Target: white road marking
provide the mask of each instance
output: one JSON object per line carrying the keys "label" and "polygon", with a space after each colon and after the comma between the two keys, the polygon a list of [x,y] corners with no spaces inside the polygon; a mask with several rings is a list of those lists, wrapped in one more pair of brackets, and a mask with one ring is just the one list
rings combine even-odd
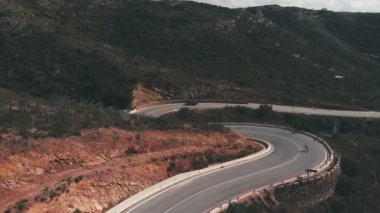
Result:
{"label": "white road marking", "polygon": [[[329,110],[321,109],[299,107],[275,105],[272,105],[274,111],[289,113],[309,114],[320,115],[336,116],[359,117],[380,117],[380,112],[372,112],[364,111],[360,112],[354,111]],[[164,114],[172,112],[178,111],[178,108],[184,107],[184,103],[175,103],[171,104],[168,104],[151,106],[130,112],[136,114],[141,114],[150,115],[154,117],[158,117]],[[166,213],[170,211],[193,197],[206,191],[210,190],[223,184],[238,180],[257,174],[272,170],[290,163],[297,159],[300,155],[299,151],[294,158],[287,162],[280,165],[276,166],[254,173],[233,179],[213,186],[203,190],[180,202],[165,211]],[[129,211],[132,211],[157,196],[165,192],[170,190],[174,190],[178,187],[189,183],[186,181],[162,191],[156,195],[151,197],[144,201],[138,204]],[[187,107],[193,109],[203,109],[222,108],[226,106],[230,106],[234,104],[224,104],[222,103],[212,104],[208,107],[207,103],[203,106]],[[268,133],[259,132],[261,134],[265,134],[279,137],[291,142],[297,146],[300,152],[301,147],[293,141],[281,136]],[[236,104],[242,106],[246,106],[250,108],[257,108],[259,104],[250,103],[246,105],[244,104]],[[327,158],[327,153],[325,149],[325,161]],[[164,108],[170,106],[169,109]],[[174,105],[177,108],[173,108]],[[149,109],[153,109],[150,112]],[[190,182],[194,180],[189,180]]]}
{"label": "white road marking", "polygon": [[[174,190],[179,187],[185,185],[194,181],[196,179],[194,178],[199,178],[207,175],[211,173],[204,173],[206,174],[203,174],[190,179],[174,185],[163,190],[149,197],[145,200],[141,201],[141,202],[136,204],[136,205],[124,210],[123,212],[131,212],[135,210],[137,208],[149,201],[155,198],[168,191],[173,190]],[[251,161],[244,162],[238,163],[235,165],[234,166],[240,165],[246,163],[247,163],[258,160],[262,158],[267,156],[268,154],[264,154],[266,155],[260,156],[259,156]],[[224,170],[230,168],[228,167],[224,167],[219,170],[216,170],[219,171]],[[273,149],[269,154],[271,153],[276,149],[268,142],[265,143],[267,143],[271,146],[273,147]],[[255,139],[256,138],[248,137],[247,138]],[[256,140],[260,140],[264,141],[262,139],[258,139]],[[216,172],[216,171],[212,171],[211,174],[212,172]]]}
{"label": "white road marking", "polygon": [[[294,161],[300,156],[300,152],[298,152],[296,156],[289,161],[279,165],[272,167],[250,174],[223,182],[205,189],[196,193],[189,197],[183,200],[165,211],[164,213],[168,213],[169,212],[183,203],[192,198],[198,195],[215,188],[224,184],[239,180],[255,175],[272,170],[286,165],[289,164]],[[278,135],[268,134],[276,137],[282,138],[292,143],[297,146],[300,150],[300,146],[295,142],[291,140]],[[259,134],[263,134],[265,133],[261,133]]]}

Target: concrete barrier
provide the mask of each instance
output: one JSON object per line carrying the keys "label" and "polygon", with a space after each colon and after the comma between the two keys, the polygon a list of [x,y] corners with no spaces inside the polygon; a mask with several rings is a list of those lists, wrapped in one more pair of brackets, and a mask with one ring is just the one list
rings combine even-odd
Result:
{"label": "concrete barrier", "polygon": [[[124,201],[106,212],[109,213],[122,212],[128,208],[132,208],[145,200],[158,195],[177,186],[177,185],[193,178],[199,177],[208,173],[217,171],[217,170],[232,166],[235,166],[242,163],[258,159],[267,155],[273,151],[273,146],[267,142],[263,142],[268,144],[268,148],[261,151],[253,155],[243,158],[225,163],[208,167],[204,169],[181,174],[175,176],[148,188]],[[237,123],[222,123],[225,125],[249,125],[281,128],[308,135],[324,145],[327,151],[328,155],[324,162],[313,169],[318,170],[317,174],[327,169],[334,158],[334,153],[333,151],[326,141],[310,133],[282,126],[278,126],[262,124],[248,123],[241,124]],[[295,182],[300,179],[306,178],[306,174],[266,186],[257,190],[263,190],[268,188]],[[221,203],[207,210],[207,212],[212,212],[220,207],[228,207],[230,200],[235,200],[239,201],[239,197],[247,196],[247,193],[251,193],[251,191],[243,193],[235,197]],[[187,101],[185,100],[178,100],[174,101],[158,102],[142,106],[144,107],[156,105],[175,103],[182,103]],[[228,103],[245,104],[249,104],[245,102],[235,101]],[[202,100],[201,102],[208,102],[210,101]],[[223,103],[226,101],[217,101]],[[142,108],[141,106],[137,110]],[[309,178],[312,178],[312,174]]]}
{"label": "concrete barrier", "polygon": [[129,209],[150,198],[157,196],[162,193],[175,187],[186,181],[203,176],[207,174],[225,169],[229,167],[234,166],[259,159],[268,155],[274,151],[273,145],[265,141],[260,140],[252,138],[248,138],[260,143],[265,147],[261,151],[243,158],[238,159],[223,163],[214,165],[208,167],[203,169],[180,174],[172,177],[150,187],[123,201],[117,205],[107,211],[107,213],[116,213],[123,212]]}
{"label": "concrete barrier", "polygon": [[[318,173],[307,176],[306,174],[286,180],[265,186],[254,190],[255,192],[259,192],[264,190],[276,188],[285,188],[289,186],[293,187],[302,183],[306,183],[312,179],[318,177],[322,173],[330,168],[331,164],[334,160],[335,156],[333,151],[326,141],[310,133],[304,131],[293,129],[288,127],[271,125],[264,124],[248,123],[221,123],[224,125],[242,125],[253,126],[251,125],[257,126],[270,127],[281,128],[287,130],[294,131],[303,134],[313,138],[318,142],[322,144],[326,149],[328,153],[328,157],[319,165],[314,168]],[[240,194],[236,196],[217,204],[214,206],[206,210],[205,213],[218,213],[223,211],[227,209],[229,205],[231,200],[235,200],[239,201],[239,198],[246,197],[252,194],[252,189],[248,191]],[[328,175],[332,171],[328,171],[325,173],[326,177],[330,177]],[[336,163],[332,169],[334,171],[337,167]],[[338,164],[340,163],[339,157],[337,158]]]}

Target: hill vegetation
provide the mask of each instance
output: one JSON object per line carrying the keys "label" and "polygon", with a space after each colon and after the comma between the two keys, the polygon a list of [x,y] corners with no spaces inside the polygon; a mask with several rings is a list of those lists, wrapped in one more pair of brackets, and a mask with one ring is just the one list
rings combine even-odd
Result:
{"label": "hill vegetation", "polygon": [[[109,127],[140,131],[153,128],[164,130],[171,128],[204,131],[212,130],[225,131],[221,126],[209,126],[208,122],[236,121],[243,122],[251,121],[283,124],[333,137],[328,141],[343,154],[343,174],[333,198],[308,212],[377,212],[380,208],[378,204],[379,151],[380,123],[376,120],[362,120],[299,116],[273,113],[266,105],[257,111],[240,108],[231,108],[199,114],[184,109],[174,116],[155,120],[128,116],[120,109],[130,108],[134,99],[134,91],[139,84],[145,90],[141,96],[149,95],[160,99],[197,98],[233,100],[247,100],[285,104],[380,109],[380,14],[342,13],[270,6],[241,9],[230,9],[203,4],[179,1],[113,0],[0,0],[0,135],[20,135],[12,143],[28,147],[28,142],[34,138],[61,137],[80,134],[81,129]],[[19,202],[20,207],[24,206],[26,202]]]}
{"label": "hill vegetation", "polygon": [[342,157],[342,174],[339,179],[334,195],[326,201],[315,207],[306,209],[300,209],[294,206],[281,206],[277,209],[269,210],[261,203],[256,203],[250,207],[246,207],[242,205],[234,205],[228,209],[227,213],[264,212],[287,212],[291,213],[298,212],[312,213],[323,212],[345,213],[356,212],[378,212],[380,208],[378,200],[379,195],[380,155],[380,120],[376,119],[364,119],[312,116],[287,114],[276,113],[270,110],[270,106],[262,106],[256,110],[240,107],[230,107],[222,110],[196,111],[191,111],[187,109],[182,109],[177,114],[167,115],[165,119],[169,119],[191,123],[228,122],[247,122],[275,124],[312,132],[326,139],[333,149],[337,151]]}
{"label": "hill vegetation", "polygon": [[[380,69],[379,14],[339,13],[272,6],[243,9],[230,9],[203,4],[188,2],[133,0],[122,1],[118,0],[22,0],[16,1],[0,0],[0,87],[11,91],[22,92],[47,99],[59,95],[121,108],[130,106],[132,99],[132,91],[138,82],[161,92],[165,98],[193,98],[244,99],[293,104],[346,105],[376,109],[380,109]],[[342,76],[343,80],[334,77]]]}

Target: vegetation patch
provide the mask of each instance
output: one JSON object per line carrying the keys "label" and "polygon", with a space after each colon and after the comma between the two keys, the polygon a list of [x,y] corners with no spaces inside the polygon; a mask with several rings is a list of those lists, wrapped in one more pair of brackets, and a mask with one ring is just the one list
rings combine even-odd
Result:
{"label": "vegetation patch", "polygon": [[206,98],[243,100],[249,97],[255,100],[290,104],[341,105],[367,108],[380,109],[380,84],[372,79],[379,79],[379,53],[380,45],[378,37],[380,16],[376,14],[342,13],[270,6],[251,8],[245,10],[225,8],[192,2],[135,0],[102,2],[86,0],[68,1],[14,1],[0,0],[0,87],[48,99],[58,96],[67,96],[75,100],[85,100],[122,109],[137,103],[145,103],[144,99],[133,101],[135,88],[141,83],[157,92],[144,94],[152,96],[152,100],[179,98]]}
{"label": "vegetation patch", "polygon": [[242,122],[265,123],[287,126],[298,129],[312,132],[326,139],[332,148],[342,155],[342,174],[339,178],[335,193],[330,199],[315,207],[308,209],[298,209],[293,206],[283,206],[278,209],[266,209],[265,205],[259,202],[255,202],[252,206],[233,205],[226,211],[239,213],[250,212],[306,212],[310,213],[325,212],[376,212],[380,211],[380,206],[378,202],[379,193],[380,163],[380,120],[376,119],[327,117],[276,113],[270,110],[270,106],[262,106],[258,109],[251,109],[240,107],[228,107],[221,110],[191,111],[184,109],[175,114],[167,115],[167,119],[178,119],[185,122]]}

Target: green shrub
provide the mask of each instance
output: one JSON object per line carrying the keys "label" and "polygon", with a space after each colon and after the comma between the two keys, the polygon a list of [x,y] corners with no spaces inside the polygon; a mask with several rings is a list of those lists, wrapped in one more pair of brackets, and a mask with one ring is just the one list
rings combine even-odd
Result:
{"label": "green shrub", "polygon": [[28,205],[28,199],[24,199],[19,201],[15,204],[15,209],[16,209],[21,212],[25,211],[27,209]]}
{"label": "green shrub", "polygon": [[78,183],[83,180],[83,176],[81,174],[79,177],[78,175],[75,179],[74,177],[74,182],[77,183]]}

